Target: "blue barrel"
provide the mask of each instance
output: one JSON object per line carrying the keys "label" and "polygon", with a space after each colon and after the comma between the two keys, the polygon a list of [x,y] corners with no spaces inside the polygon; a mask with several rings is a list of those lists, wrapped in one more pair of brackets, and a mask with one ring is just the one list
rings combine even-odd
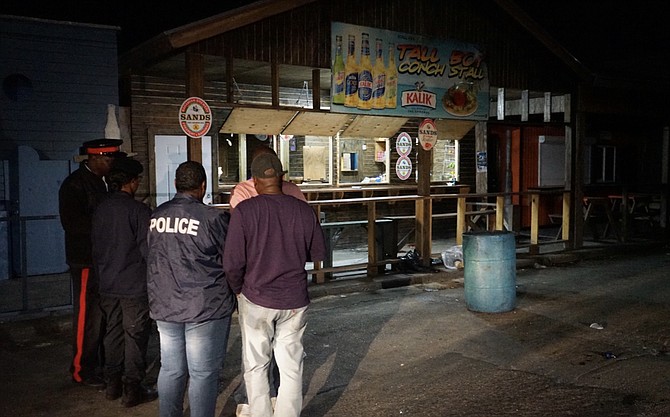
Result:
{"label": "blue barrel", "polygon": [[515,308],[516,300],[516,250],[514,234],[510,232],[497,231],[491,232],[463,233],[464,288],[464,293],[467,308],[472,311],[492,313],[511,311]]}

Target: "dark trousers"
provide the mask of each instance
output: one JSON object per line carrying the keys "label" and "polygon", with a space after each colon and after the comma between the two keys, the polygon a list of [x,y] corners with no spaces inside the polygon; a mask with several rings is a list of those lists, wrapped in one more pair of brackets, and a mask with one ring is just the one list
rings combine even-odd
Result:
{"label": "dark trousers", "polygon": [[104,320],[100,304],[100,299],[97,283],[93,273],[92,268],[71,266],[70,270],[72,279],[73,297],[73,328],[74,332],[73,349],[73,360],[71,366],[72,377],[77,382],[95,376],[96,372],[104,364],[104,353],[102,345],[102,338],[104,327]]}
{"label": "dark trousers", "polygon": [[109,380],[122,377],[124,383],[139,383],[143,380],[146,370],[146,356],[151,327],[151,321],[149,315],[149,307],[147,297],[127,298],[114,297],[101,295],[101,308],[104,313],[107,327],[104,337],[105,361],[105,377]]}

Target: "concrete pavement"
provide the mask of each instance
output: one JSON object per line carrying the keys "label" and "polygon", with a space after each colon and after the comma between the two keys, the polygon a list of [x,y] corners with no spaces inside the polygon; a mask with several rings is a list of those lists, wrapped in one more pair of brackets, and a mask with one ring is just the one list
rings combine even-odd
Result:
{"label": "concrete pavement", "polygon": [[[516,281],[517,305],[513,311],[493,314],[470,312],[465,306],[462,271],[390,275],[373,280],[353,278],[310,288],[313,299],[306,338],[304,416],[599,416],[670,416],[670,326],[666,325],[670,310],[669,249],[664,244],[649,244],[534,257],[519,257]],[[68,373],[70,325],[67,316],[57,315],[34,320],[0,324],[1,340],[0,414],[10,416],[69,416],[73,415],[120,416],[157,416],[157,402],[125,410],[119,403],[104,401],[104,394],[71,384]],[[218,416],[225,417],[235,415],[230,395],[240,379],[240,331],[234,320],[226,363],[222,372]],[[157,341],[154,334],[149,353],[155,364],[150,370],[150,378],[157,374]]]}

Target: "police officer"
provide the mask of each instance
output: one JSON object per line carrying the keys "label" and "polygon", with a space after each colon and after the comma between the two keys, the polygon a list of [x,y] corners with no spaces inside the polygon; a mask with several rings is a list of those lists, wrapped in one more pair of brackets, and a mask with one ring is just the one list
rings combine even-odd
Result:
{"label": "police officer", "polygon": [[159,417],[183,416],[184,397],[188,381],[190,417],[214,417],[218,392],[219,373],[224,361],[232,313],[235,307],[235,299],[224,276],[222,259],[229,215],[221,210],[202,203],[206,188],[206,174],[202,164],[188,160],[178,166],[175,176],[175,186],[177,193],[173,199],[159,206],[152,214],[148,232],[147,284],[151,317],[156,321],[160,338],[161,367],[158,375]]}
{"label": "police officer", "polygon": [[99,278],[100,303],[106,322],[106,331],[103,338],[105,357],[106,399],[113,400],[123,397],[121,403],[126,407],[132,407],[157,398],[157,392],[140,384],[146,375],[146,356],[151,326],[147,296],[146,275],[146,237],[150,220],[151,208],[134,198],[140,183],[143,168],[140,162],[130,158],[116,158],[107,179],[112,192],[98,207],[93,216],[92,237],[94,266]]}
{"label": "police officer", "polygon": [[83,143],[81,150],[87,157],[76,171],[72,172],[63,182],[59,191],[59,210],[61,223],[65,233],[66,260],[70,268],[73,292],[73,327],[74,331],[73,350],[73,358],[70,369],[73,381],[76,383],[101,389],[105,386],[104,380],[97,375],[103,363],[102,350],[103,315],[100,309],[97,279],[93,269],[91,249],[91,229],[93,212],[109,190],[104,177],[109,173],[113,158],[126,155],[119,150],[123,140],[113,139],[98,139]]}

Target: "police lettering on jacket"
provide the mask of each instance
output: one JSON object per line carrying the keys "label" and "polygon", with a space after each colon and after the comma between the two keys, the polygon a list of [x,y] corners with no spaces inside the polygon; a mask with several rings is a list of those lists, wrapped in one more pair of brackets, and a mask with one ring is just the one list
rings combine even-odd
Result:
{"label": "police lettering on jacket", "polygon": [[157,217],[159,218],[151,218],[149,231],[155,231],[159,233],[173,233],[186,234],[196,236],[198,235],[198,230],[200,222],[198,220],[185,218]]}

